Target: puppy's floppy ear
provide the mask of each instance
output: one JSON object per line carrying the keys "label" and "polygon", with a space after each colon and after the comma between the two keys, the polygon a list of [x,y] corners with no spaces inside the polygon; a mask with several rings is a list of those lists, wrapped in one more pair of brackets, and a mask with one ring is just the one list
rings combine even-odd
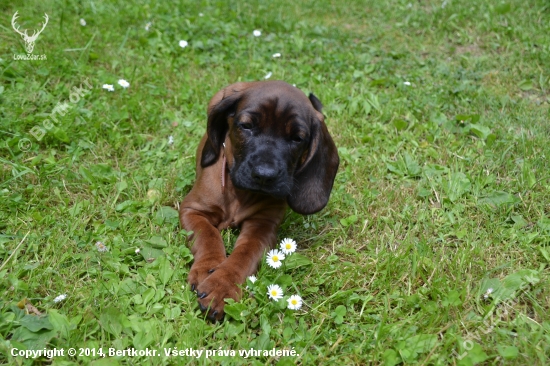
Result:
{"label": "puppy's floppy ear", "polygon": [[227,118],[240,100],[242,96],[242,92],[247,88],[249,83],[239,82],[228,86],[222,90],[218,91],[210,101],[208,107],[207,140],[203,148],[201,156],[201,167],[204,168],[214,163],[218,158],[220,152],[221,146],[224,141],[228,128]]}
{"label": "puppy's floppy ear", "polygon": [[339,158],[336,147],[332,139],[324,122],[324,118],[321,112],[322,106],[321,102],[311,93],[309,98],[315,110],[311,127],[311,136],[308,151],[305,159],[299,167],[294,176],[295,182],[290,194],[287,198],[287,202],[294,211],[301,214],[311,214],[319,211],[327,204],[339,164]]}
{"label": "puppy's floppy ear", "polygon": [[309,99],[311,102],[313,106],[318,112],[322,113],[322,110],[323,106],[320,100],[312,93],[309,94]]}

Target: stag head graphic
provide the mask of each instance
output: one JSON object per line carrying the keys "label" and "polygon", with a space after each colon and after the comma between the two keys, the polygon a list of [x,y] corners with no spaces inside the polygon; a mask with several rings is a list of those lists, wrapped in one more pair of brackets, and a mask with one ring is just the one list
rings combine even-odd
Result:
{"label": "stag head graphic", "polygon": [[16,21],[18,17],[18,11],[13,15],[11,23],[13,28],[17,33],[21,35],[24,41],[25,45],[25,49],[28,54],[32,53],[34,48],[35,42],[40,34],[45,28],[47,24],[49,19],[46,13],[44,17],[45,21],[43,23],[42,28],[38,31],[33,29],[33,33],[30,37],[27,33],[27,29],[22,32],[20,31],[18,26],[16,26]]}

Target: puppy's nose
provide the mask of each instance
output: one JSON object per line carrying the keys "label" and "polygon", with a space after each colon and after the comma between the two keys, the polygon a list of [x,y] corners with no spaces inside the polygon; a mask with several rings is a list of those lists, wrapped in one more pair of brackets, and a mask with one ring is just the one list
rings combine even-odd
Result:
{"label": "puppy's nose", "polygon": [[254,182],[262,186],[270,185],[274,183],[279,173],[278,169],[269,166],[265,166],[259,165],[261,166],[255,166],[252,170],[252,177]]}

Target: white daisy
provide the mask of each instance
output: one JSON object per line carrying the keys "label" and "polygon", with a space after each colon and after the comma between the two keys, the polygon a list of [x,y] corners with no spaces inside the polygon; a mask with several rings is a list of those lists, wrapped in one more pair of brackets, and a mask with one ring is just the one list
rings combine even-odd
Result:
{"label": "white daisy", "polygon": [[151,26],[152,26],[152,22],[148,22],[147,24],[146,22],[145,29],[147,31],[149,31]]}
{"label": "white daisy", "polygon": [[168,145],[172,145],[174,143],[174,139],[172,135],[170,135],[168,139]]}
{"label": "white daisy", "polygon": [[271,71],[267,73],[264,77],[264,79],[268,79],[272,76],[272,72]]}
{"label": "white daisy", "polygon": [[288,306],[287,307],[292,310],[297,310],[301,308],[303,302],[302,298],[298,295],[293,295],[286,301],[288,302]]}
{"label": "white daisy", "polygon": [[179,46],[182,48],[184,48],[188,46],[188,42],[184,40],[180,40],[179,42]]}
{"label": "white daisy", "polygon": [[290,254],[296,251],[297,246],[296,242],[292,239],[288,238],[285,238],[281,241],[280,246],[280,247],[283,253],[286,254]]}
{"label": "white daisy", "polygon": [[271,56],[274,58],[278,58],[281,57],[281,53],[275,53]]}
{"label": "white daisy", "polygon": [[278,285],[277,284],[273,284],[268,286],[268,294],[270,298],[276,301],[277,301],[283,297],[283,292],[282,288]]}
{"label": "white daisy", "polygon": [[138,254],[140,253],[140,249],[138,248],[136,248],[135,253]]}
{"label": "white daisy", "polygon": [[103,84],[102,88],[107,90],[111,92],[114,91],[114,86],[110,84]]}
{"label": "white daisy", "polygon": [[53,299],[54,304],[55,303],[58,303],[66,299],[67,297],[67,295],[66,294],[62,294],[58,296]]}
{"label": "white daisy", "polygon": [[253,33],[254,36],[257,37],[261,36],[261,34],[262,34],[260,30],[254,30]]}
{"label": "white daisy", "polygon": [[489,296],[494,290],[493,288],[488,288],[485,294],[484,293],[484,297],[486,300]]}
{"label": "white daisy", "polygon": [[199,17],[203,17],[205,15],[203,13],[199,13]]}
{"label": "white daisy", "polygon": [[103,243],[101,241],[97,241],[95,244],[96,247],[99,252],[104,252],[108,251],[108,247]]}
{"label": "white daisy", "polygon": [[81,26],[86,26],[87,23],[86,23],[85,19],[81,18],[79,21],[79,22]]}
{"label": "white daisy", "polygon": [[118,80],[118,84],[122,87],[124,88],[128,88],[130,86],[129,82],[123,79],[119,79],[121,80]]}
{"label": "white daisy", "polygon": [[268,265],[272,267],[273,268],[279,268],[282,264],[282,260],[286,259],[285,258],[285,254],[276,249],[272,249],[267,255],[266,261]]}
{"label": "white daisy", "polygon": [[252,282],[250,283],[255,283],[257,281],[257,277],[253,275],[249,276],[248,279]]}
{"label": "white daisy", "polygon": [[402,83],[405,84],[403,85],[409,86],[412,84],[408,81],[406,81]]}

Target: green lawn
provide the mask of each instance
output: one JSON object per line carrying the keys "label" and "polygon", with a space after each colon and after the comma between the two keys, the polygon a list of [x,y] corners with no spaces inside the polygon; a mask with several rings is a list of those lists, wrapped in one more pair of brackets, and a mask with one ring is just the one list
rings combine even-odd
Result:
{"label": "green lawn", "polygon": [[[223,364],[252,365],[402,364],[443,365],[542,365],[550,363],[550,118],[550,4],[543,0],[471,1],[334,1],[137,1],[18,0],[1,2],[0,30],[0,363],[12,365],[50,364],[46,357],[25,358],[12,350],[64,349],[65,355],[54,358],[54,365]],[[305,217],[289,212],[277,236],[296,239],[298,250],[279,271],[263,264],[248,298],[229,306],[225,322],[217,324],[206,322],[186,281],[192,258],[179,227],[176,207],[194,183],[194,152],[206,125],[206,105],[215,92],[232,82],[261,80],[268,74],[317,95],[324,105],[327,124],[339,149],[341,165],[328,206],[318,214]],[[20,29],[38,29],[46,12],[50,21],[38,38],[33,52],[46,60],[14,60],[25,53],[24,43],[9,23],[17,10]],[[286,296],[301,294],[305,305],[295,312],[267,298],[266,285],[281,284]],[[97,350],[157,350],[161,356],[131,355],[100,357]],[[263,351],[245,358],[238,350],[293,350],[296,354],[279,358]],[[203,350],[201,357],[165,355],[164,351]],[[222,234],[229,249],[239,233],[227,230]],[[88,349],[88,355],[66,356],[69,348]],[[117,84],[119,78],[130,82],[126,89]],[[105,84],[114,85],[114,92],[101,88]]]}

